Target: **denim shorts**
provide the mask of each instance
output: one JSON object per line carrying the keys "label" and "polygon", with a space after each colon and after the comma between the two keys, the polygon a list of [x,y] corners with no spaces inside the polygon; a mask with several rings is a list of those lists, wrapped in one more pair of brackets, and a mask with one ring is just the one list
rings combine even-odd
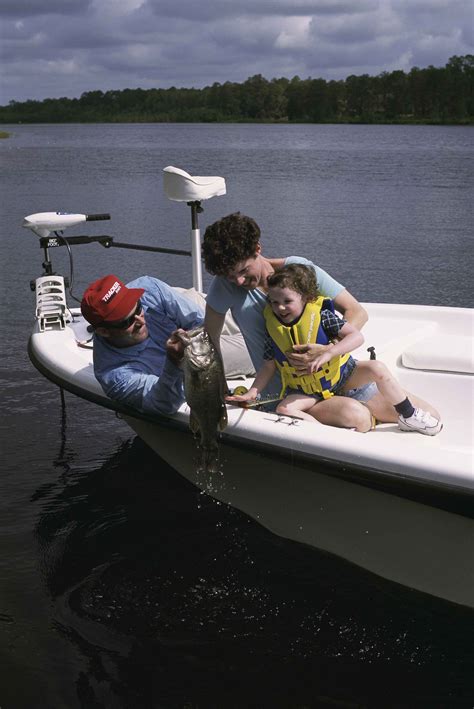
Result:
{"label": "denim shorts", "polygon": [[[333,391],[333,395],[352,398],[362,403],[366,403],[379,392],[375,382],[370,382],[358,388],[352,388],[343,393],[341,390],[354,371],[357,365],[357,360],[350,357],[339,381]],[[300,393],[315,399],[315,401],[321,401],[325,399],[320,393],[307,394],[299,387],[287,391],[286,395],[293,393]]]}
{"label": "denim shorts", "polygon": [[356,368],[358,361],[350,357],[342,376],[333,393],[336,395],[352,398],[362,403],[366,403],[374,396],[378,393],[376,382],[369,382],[369,383],[357,388],[352,388],[343,393],[341,390]]}
{"label": "denim shorts", "polygon": [[370,399],[378,393],[378,389],[375,382],[371,382],[358,388],[352,388],[346,392],[340,393],[337,395],[352,398],[363,403],[367,403]]}

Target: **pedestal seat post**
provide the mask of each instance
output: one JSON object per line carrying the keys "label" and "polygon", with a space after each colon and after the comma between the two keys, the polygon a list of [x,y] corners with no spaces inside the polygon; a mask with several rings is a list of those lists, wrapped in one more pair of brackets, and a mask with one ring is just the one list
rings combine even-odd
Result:
{"label": "pedestal seat post", "polygon": [[202,274],[200,230],[197,215],[203,212],[201,201],[226,194],[225,178],[214,176],[193,176],[179,168],[169,166],[164,169],[164,190],[167,197],[172,200],[185,202],[191,209],[191,246],[193,266],[193,287],[201,293],[203,289]]}

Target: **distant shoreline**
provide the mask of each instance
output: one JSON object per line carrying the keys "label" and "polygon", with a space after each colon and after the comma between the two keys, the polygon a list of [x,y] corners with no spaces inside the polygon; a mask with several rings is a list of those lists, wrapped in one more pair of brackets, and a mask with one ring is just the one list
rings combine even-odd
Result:
{"label": "distant shoreline", "polygon": [[[378,120],[345,120],[331,121],[279,120],[249,119],[223,119],[211,121],[171,120],[162,121],[156,120],[120,120],[116,119],[102,120],[76,120],[64,121],[44,120],[40,121],[24,120],[14,122],[0,120],[0,125],[16,126],[27,125],[126,125],[155,124],[159,125],[174,124],[192,124],[196,125],[229,124],[292,125],[402,125],[425,126],[474,126],[474,117],[468,119],[443,121],[439,120]],[[11,134],[5,131],[0,131],[0,138],[9,138]]]}
{"label": "distant shoreline", "polygon": [[86,91],[78,98],[47,98],[43,100],[11,101],[7,106],[0,106],[0,124],[86,123],[217,123],[409,125],[474,125],[474,55],[451,57],[445,67],[413,68],[408,72],[397,70],[376,75],[350,75],[345,80],[303,79],[297,76],[290,79],[284,77],[268,80],[260,74],[252,76],[242,83],[227,82],[201,88],[160,88]]}

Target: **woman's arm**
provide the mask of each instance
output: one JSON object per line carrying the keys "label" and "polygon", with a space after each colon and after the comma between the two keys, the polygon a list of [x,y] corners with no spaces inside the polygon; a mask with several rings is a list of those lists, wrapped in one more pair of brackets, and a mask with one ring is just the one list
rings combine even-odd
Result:
{"label": "woman's arm", "polygon": [[350,292],[344,289],[333,300],[336,309],[343,315],[345,320],[359,330],[361,330],[368,320],[368,315],[365,309]]}
{"label": "woman's arm", "polygon": [[221,352],[220,343],[220,338],[225,319],[225,315],[216,311],[208,304],[206,304],[204,323],[204,328],[208,334],[212,342],[217,349]]}
{"label": "woman's arm", "polygon": [[318,355],[309,366],[309,371],[314,372],[328,362],[334,357],[350,352],[363,344],[364,340],[363,334],[347,321],[339,331],[339,340],[326,346],[324,352]]}

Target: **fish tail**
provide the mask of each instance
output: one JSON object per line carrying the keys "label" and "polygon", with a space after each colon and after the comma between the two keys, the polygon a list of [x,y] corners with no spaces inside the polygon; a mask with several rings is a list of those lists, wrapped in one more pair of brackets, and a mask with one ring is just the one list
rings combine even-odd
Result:
{"label": "fish tail", "polygon": [[208,473],[214,473],[218,472],[219,468],[219,451],[217,443],[213,445],[201,446],[201,471]]}

